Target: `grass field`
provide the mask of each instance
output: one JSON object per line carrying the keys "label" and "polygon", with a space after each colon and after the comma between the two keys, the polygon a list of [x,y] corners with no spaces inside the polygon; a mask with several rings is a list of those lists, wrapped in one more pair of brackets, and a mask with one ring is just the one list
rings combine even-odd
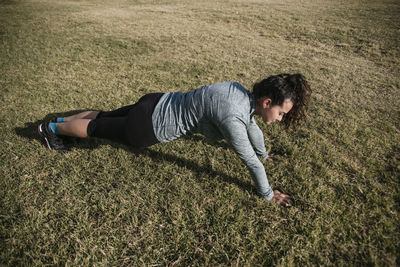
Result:
{"label": "grass field", "polygon": [[[0,0],[0,161],[0,245],[1,265],[84,265],[117,266],[140,265],[152,266],[223,265],[243,266],[290,265],[358,265],[395,266],[400,264],[400,18],[400,3],[396,0],[308,0],[156,1],[90,1]],[[255,80],[282,72],[301,72],[308,78],[314,93],[307,120],[296,132],[285,131],[282,125],[260,126],[264,132],[267,149],[280,156],[273,162],[264,162],[270,183],[294,197],[292,208],[285,209],[256,197],[248,171],[231,149],[224,144],[211,144],[200,135],[141,150],[135,150],[100,140],[89,140],[77,143],[67,154],[47,150],[36,134],[36,125],[44,120],[86,109],[111,109],[134,102],[147,92],[187,91],[209,83],[236,80],[250,89]]]}

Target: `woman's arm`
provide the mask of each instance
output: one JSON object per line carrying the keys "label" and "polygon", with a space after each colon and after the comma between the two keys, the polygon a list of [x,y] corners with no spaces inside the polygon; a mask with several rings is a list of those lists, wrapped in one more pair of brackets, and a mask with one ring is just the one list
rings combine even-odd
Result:
{"label": "woman's arm", "polygon": [[220,130],[226,139],[232,146],[234,150],[242,161],[244,162],[250,172],[251,176],[254,181],[256,185],[257,193],[261,196],[268,200],[270,200],[274,197],[274,193],[272,189],[269,184],[265,170],[263,165],[258,158],[250,142],[247,131],[247,128],[244,122],[239,119],[235,117],[229,117],[231,118],[224,119],[218,126]]}
{"label": "woman's arm", "polygon": [[254,117],[250,120],[250,123],[247,129],[247,133],[251,143],[252,144],[257,155],[263,158],[267,159],[269,156],[266,150],[264,142],[264,137],[262,132],[258,125],[256,123]]}

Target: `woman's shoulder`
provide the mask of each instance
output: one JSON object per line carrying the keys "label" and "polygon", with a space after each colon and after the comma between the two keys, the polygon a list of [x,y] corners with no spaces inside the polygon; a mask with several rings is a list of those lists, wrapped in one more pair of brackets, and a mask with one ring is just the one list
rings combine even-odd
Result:
{"label": "woman's shoulder", "polygon": [[227,117],[241,117],[245,118],[249,117],[251,109],[251,93],[243,86],[237,82],[224,82],[220,83],[217,83],[210,86],[205,94],[207,97],[206,99],[210,101],[209,104],[210,108],[216,111],[218,111],[214,113],[219,114],[220,119],[223,119]]}
{"label": "woman's shoulder", "polygon": [[208,85],[203,88],[208,91],[212,94],[220,95],[229,99],[232,98],[243,97],[247,97],[250,93],[243,85],[238,82],[234,81],[228,81],[224,82],[221,82]]}
{"label": "woman's shoulder", "polygon": [[241,88],[246,90],[244,86],[238,82],[236,81],[221,81],[223,82],[219,82],[212,84],[211,84],[207,86],[214,87],[234,87]]}

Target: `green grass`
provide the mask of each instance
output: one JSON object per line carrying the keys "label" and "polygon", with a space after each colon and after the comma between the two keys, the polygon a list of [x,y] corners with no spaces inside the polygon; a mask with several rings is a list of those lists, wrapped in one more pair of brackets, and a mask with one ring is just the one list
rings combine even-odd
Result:
{"label": "green grass", "polygon": [[[204,265],[264,266],[269,265],[361,265],[394,266],[400,264],[399,174],[400,170],[400,6],[398,1],[329,1],[323,0],[239,1],[24,1],[2,0],[0,4],[0,128],[0,234],[1,265],[169,265],[173,266]],[[45,149],[35,133],[38,122],[72,110],[111,109],[134,102],[145,93],[190,90],[205,84],[234,79],[249,88],[258,79],[282,72],[302,72],[308,79],[314,91],[308,119],[297,132],[286,132],[281,125],[262,126],[268,150],[280,155],[276,162],[265,162],[270,183],[295,197],[292,209],[283,209],[256,196],[247,169],[225,144],[210,144],[201,135],[157,145],[145,150],[134,150],[99,140],[89,140],[76,145],[70,152],[62,154]]]}

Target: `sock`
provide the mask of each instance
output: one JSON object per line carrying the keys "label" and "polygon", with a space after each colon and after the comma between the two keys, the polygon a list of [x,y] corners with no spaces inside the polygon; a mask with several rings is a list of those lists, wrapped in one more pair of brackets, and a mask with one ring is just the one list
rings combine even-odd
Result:
{"label": "sock", "polygon": [[58,117],[57,120],[57,122],[64,122],[64,117]]}
{"label": "sock", "polygon": [[57,124],[59,123],[55,123],[51,122],[48,127],[51,132],[57,135],[61,135],[57,129]]}

